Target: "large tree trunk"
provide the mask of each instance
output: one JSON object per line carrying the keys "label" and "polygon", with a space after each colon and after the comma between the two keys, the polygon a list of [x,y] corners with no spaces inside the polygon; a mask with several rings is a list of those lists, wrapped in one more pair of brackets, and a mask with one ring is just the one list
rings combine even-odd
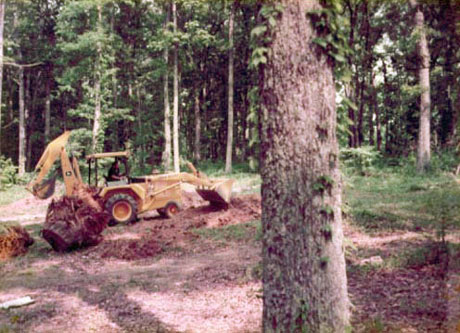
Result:
{"label": "large tree trunk", "polygon": [[229,56],[228,79],[228,112],[227,135],[226,160],[225,172],[230,174],[232,170],[233,132],[234,106],[234,56],[233,39],[234,21],[235,3],[231,4],[231,9],[229,19],[229,30],[228,34],[229,42]]}
{"label": "large tree trunk", "polygon": [[417,171],[422,172],[426,171],[430,164],[431,155],[430,144],[430,102],[430,85],[429,74],[430,58],[425,28],[424,25],[424,15],[416,0],[410,0],[409,2],[412,8],[415,8],[415,28],[418,34],[417,50],[418,56],[418,78],[421,91],[420,104],[420,110],[417,153]]}
{"label": "large tree trunk", "polygon": [[[165,145],[162,158],[163,162],[164,169],[167,171],[171,170],[171,135],[170,114],[169,91],[168,55],[169,53],[169,48],[165,47],[163,54],[163,58],[165,63],[166,69],[163,78],[164,104],[164,127]],[[169,5],[166,10],[166,16],[165,20],[164,29],[166,29],[170,19]]]}
{"label": "large tree trunk", "polygon": [[0,156],[1,154],[1,139],[2,131],[1,133],[2,123],[2,111],[1,107],[2,99],[2,94],[3,72],[3,40],[4,22],[5,2],[4,0],[0,0]]}
{"label": "large tree trunk", "polygon": [[[177,42],[174,46],[174,52],[173,85],[173,135],[174,171],[176,172],[180,172],[179,157],[179,104],[178,71],[178,47]],[[175,35],[177,32],[177,22],[176,3],[174,0],[172,4],[173,22],[173,31]]]}
{"label": "large tree trunk", "polygon": [[312,41],[317,35],[306,13],[320,8],[318,1],[282,0],[284,10],[271,35],[271,50],[261,82],[262,119],[261,126],[262,144],[261,149],[263,248],[263,287],[264,291],[263,328],[265,332],[344,332],[349,323],[349,305],[343,246],[343,236],[341,216],[341,183],[338,165],[338,147],[336,133],[335,88],[332,69],[327,57]]}

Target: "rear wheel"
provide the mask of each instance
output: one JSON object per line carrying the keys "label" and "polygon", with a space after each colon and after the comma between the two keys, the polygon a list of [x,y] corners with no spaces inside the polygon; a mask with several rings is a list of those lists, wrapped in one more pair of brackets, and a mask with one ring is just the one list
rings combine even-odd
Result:
{"label": "rear wheel", "polygon": [[135,221],[137,216],[137,204],[135,199],[131,196],[127,194],[119,193],[121,194],[116,194],[109,198],[106,203],[105,206],[106,209],[111,216],[111,221],[110,225],[114,225],[118,223],[131,223]]}
{"label": "rear wheel", "polygon": [[180,206],[177,202],[173,201],[169,202],[168,202],[166,206],[164,208],[158,209],[157,210],[161,217],[171,218],[175,215],[181,210]]}

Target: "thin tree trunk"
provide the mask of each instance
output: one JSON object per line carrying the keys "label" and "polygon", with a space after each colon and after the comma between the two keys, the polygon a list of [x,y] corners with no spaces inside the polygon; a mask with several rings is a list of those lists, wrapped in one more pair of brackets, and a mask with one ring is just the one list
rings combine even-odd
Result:
{"label": "thin tree trunk", "polygon": [[32,143],[33,125],[35,121],[35,115],[30,112],[31,108],[33,111],[35,108],[34,106],[35,102],[34,100],[36,95],[35,90],[33,95],[35,96],[31,98],[31,74],[30,71],[26,78],[25,93],[25,112],[26,134],[26,166],[25,170],[28,171],[31,167]]}
{"label": "thin tree trunk", "polygon": [[24,69],[22,65],[19,68],[19,147],[18,168],[18,172],[19,176],[23,176],[25,172],[26,156],[26,141],[25,118],[25,98],[24,83],[25,85],[24,78]]}
{"label": "thin tree trunk", "polygon": [[[171,150],[171,133],[170,114],[169,91],[169,79],[168,66],[169,58],[168,60],[169,48],[165,47],[163,54],[166,69],[164,75],[163,79],[164,103],[164,129],[165,145],[162,158],[163,162],[164,169],[167,171],[171,170]],[[167,11],[164,25],[164,29],[166,29],[170,19],[169,5],[166,10]]]}
{"label": "thin tree trunk", "polygon": [[418,56],[418,78],[421,91],[420,104],[420,110],[417,153],[417,171],[422,172],[426,171],[430,164],[431,155],[430,142],[430,119],[431,115],[430,110],[431,105],[430,96],[430,87],[429,72],[430,58],[425,28],[424,25],[424,15],[416,0],[409,0],[411,7],[415,9],[415,28],[418,34],[417,50]]}
{"label": "thin tree trunk", "polygon": [[45,134],[44,132],[45,140],[45,144],[49,143],[50,135],[50,124],[51,104],[51,91],[50,93],[51,87],[51,74],[49,71],[46,79],[46,83],[45,91],[46,95],[45,106]]}
{"label": "thin tree trunk", "polygon": [[373,96],[374,108],[375,118],[376,128],[376,132],[377,150],[381,152],[382,139],[381,126],[380,115],[380,111],[378,106],[377,93],[377,89],[374,82],[373,87]]}
{"label": "thin tree trunk", "polygon": [[228,84],[228,112],[227,135],[226,161],[225,172],[230,174],[232,170],[233,133],[234,111],[234,55],[233,38],[234,22],[235,2],[231,5],[231,9],[229,19],[229,32],[228,36],[229,40],[229,51]]}
{"label": "thin tree trunk", "polygon": [[363,126],[364,106],[364,94],[365,80],[364,77],[361,83],[360,82],[359,92],[359,96],[356,101],[359,101],[358,122],[357,131],[356,136],[357,134],[357,139],[355,139],[357,142],[357,146],[360,147],[362,146],[364,136],[363,135]]}
{"label": "thin tree trunk", "polygon": [[[97,58],[95,68],[95,81],[94,85],[95,95],[95,104],[94,117],[92,137],[92,151],[95,152],[98,148],[98,138],[101,126],[101,66],[102,48],[99,41],[97,44]],[[101,33],[102,17],[102,8],[100,4],[97,5],[98,15],[98,27],[99,33]]]}
{"label": "thin tree trunk", "polygon": [[343,246],[343,234],[341,218],[341,181],[338,167],[339,155],[336,131],[335,87],[332,68],[326,56],[312,41],[317,35],[306,13],[320,9],[319,0],[282,0],[283,11],[271,35],[271,48],[264,71],[264,77],[260,78],[262,111],[261,132],[263,254],[263,332],[345,332],[349,324],[349,305]]}
{"label": "thin tree trunk", "polygon": [[368,85],[370,93],[370,97],[368,105],[368,116],[369,138],[369,144],[370,146],[374,146],[375,142],[374,137],[374,124],[373,117],[375,112],[374,109],[376,106],[376,102],[375,104],[374,100],[377,96],[376,95],[375,88],[373,82],[373,78],[372,67],[370,67],[369,81],[369,85]]}
{"label": "thin tree trunk", "polygon": [[2,110],[1,106],[2,100],[2,94],[3,72],[3,40],[4,22],[5,2],[4,0],[0,0],[0,157],[2,153],[1,146],[2,130],[1,132],[2,124]]}
{"label": "thin tree trunk", "polygon": [[199,162],[201,159],[201,155],[200,151],[201,149],[200,145],[201,139],[201,121],[200,108],[199,93],[200,89],[198,87],[197,90],[195,97],[194,110],[195,121],[194,152],[194,158],[195,162]]}
{"label": "thin tree trunk", "polygon": [[[353,49],[355,36],[354,36],[357,18],[357,10],[353,6],[352,1],[345,2],[350,13],[350,25],[349,40],[349,44]],[[349,147],[357,147],[357,137],[356,133],[357,129],[356,122],[355,111],[352,107],[348,107],[348,117],[352,123],[350,127],[349,142]],[[346,97],[353,101],[357,104],[356,101],[356,93],[354,93],[358,90],[359,78],[355,73],[355,84],[350,84],[350,87],[346,93]],[[348,63],[351,69],[353,63],[353,59],[349,56]]]}
{"label": "thin tree trunk", "polygon": [[145,96],[145,94],[141,94],[140,89],[140,84],[138,83],[137,82],[136,87],[137,106],[136,115],[138,124],[138,131],[136,136],[141,138],[140,143],[140,149],[141,151],[139,165],[142,171],[143,169],[144,171],[145,163],[144,161],[145,157],[145,144],[143,131],[142,112],[143,107],[142,106],[142,97],[140,96]]}
{"label": "thin tree trunk", "polygon": [[[174,50],[173,54],[174,58],[173,79],[173,123],[173,136],[174,170],[176,172],[180,172],[179,157],[179,95],[179,91],[178,84],[179,86],[178,77],[178,47],[177,42],[174,46]],[[174,0],[172,4],[173,22],[173,31],[175,35],[177,32],[177,22],[176,3]]]}

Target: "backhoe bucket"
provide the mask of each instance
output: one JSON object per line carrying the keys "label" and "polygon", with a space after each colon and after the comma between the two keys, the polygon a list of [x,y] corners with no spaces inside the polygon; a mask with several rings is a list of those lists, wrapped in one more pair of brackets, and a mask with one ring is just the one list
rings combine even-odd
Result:
{"label": "backhoe bucket", "polygon": [[33,195],[41,199],[46,199],[50,197],[54,194],[57,175],[39,184],[35,184],[32,189],[32,191]]}
{"label": "backhoe bucket", "polygon": [[196,189],[196,191],[203,199],[212,203],[219,204],[229,204],[231,198],[232,188],[234,180],[232,178],[227,180],[218,180],[210,187],[201,187]]}

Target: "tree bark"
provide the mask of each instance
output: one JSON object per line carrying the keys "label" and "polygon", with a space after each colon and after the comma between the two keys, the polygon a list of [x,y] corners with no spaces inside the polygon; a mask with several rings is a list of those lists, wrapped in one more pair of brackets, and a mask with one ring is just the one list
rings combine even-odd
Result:
{"label": "tree bark", "polygon": [[229,30],[228,34],[229,42],[229,56],[228,79],[228,112],[227,135],[226,160],[225,172],[230,174],[232,170],[233,134],[234,110],[234,55],[233,38],[234,22],[235,2],[231,5],[231,9],[229,19]]}
{"label": "tree bark", "polygon": [[370,67],[369,78],[369,85],[368,85],[370,93],[368,105],[368,117],[369,139],[369,144],[370,146],[374,146],[375,142],[374,137],[374,123],[373,119],[374,113],[374,109],[376,106],[375,100],[377,97],[374,84],[373,83],[374,77],[373,79],[373,74],[372,67]]}
{"label": "tree bark", "polygon": [[430,96],[430,81],[429,74],[430,58],[425,28],[424,25],[424,15],[416,0],[410,0],[409,2],[411,7],[415,9],[415,28],[419,34],[417,43],[418,63],[418,78],[421,91],[420,102],[420,111],[418,137],[417,152],[417,172],[424,172],[429,168],[431,156],[430,141],[430,119],[431,115],[430,110],[431,105]]}
{"label": "tree bark", "polygon": [[377,88],[373,82],[373,98],[374,108],[375,118],[376,128],[376,132],[377,150],[381,152],[382,140],[381,126],[380,115],[380,111],[378,106],[377,93]]}
{"label": "tree bark", "polygon": [[45,112],[44,116],[45,120],[45,131],[44,135],[45,139],[45,145],[48,144],[50,137],[50,124],[51,104],[51,75],[52,75],[48,70],[46,81],[45,94],[46,92],[45,108]]}
{"label": "tree bark", "polygon": [[25,118],[25,97],[24,84],[25,86],[24,77],[24,69],[22,65],[19,68],[19,147],[18,168],[18,172],[19,176],[23,176],[25,172],[26,152],[26,141]]}
{"label": "tree bark", "polygon": [[2,124],[2,111],[1,107],[2,99],[2,94],[3,72],[3,40],[4,22],[5,2],[4,0],[0,0],[0,157],[2,152],[1,147],[1,142],[2,130],[1,132]]}
{"label": "tree bark", "polygon": [[[99,41],[97,47],[97,58],[96,62],[94,90],[95,90],[95,106],[93,126],[92,137],[92,151],[96,152],[98,148],[98,136],[100,131],[101,125],[101,70],[100,66],[101,66],[102,49]],[[99,33],[102,33],[101,29],[102,21],[102,9],[101,4],[97,4],[98,16],[98,27]]]}
{"label": "tree bark", "polygon": [[[178,46],[175,42],[173,56],[174,56],[173,81],[173,137],[174,169],[175,172],[180,172],[179,157],[179,105],[178,70]],[[176,3],[174,0],[172,4],[173,22],[173,31],[175,35],[177,32],[177,20]]]}
{"label": "tree bark", "polygon": [[194,147],[194,158],[195,162],[199,162],[201,159],[201,155],[200,151],[201,149],[200,145],[201,141],[201,125],[200,104],[199,96],[200,94],[200,89],[197,87],[195,98],[194,107],[195,124]]}
{"label": "tree bark", "polygon": [[338,165],[338,147],[336,135],[336,121],[335,88],[332,68],[327,56],[311,41],[318,36],[306,13],[321,8],[317,1],[283,0],[283,11],[272,32],[270,51],[261,82],[262,119],[261,124],[261,150],[263,253],[263,294],[263,332],[344,332],[349,324],[349,305],[343,246],[343,234],[341,216],[341,183]]}
{"label": "tree bark", "polygon": [[[165,171],[171,170],[171,133],[170,114],[169,91],[169,75],[168,71],[169,53],[169,48],[165,47],[163,54],[163,58],[165,63],[166,69],[163,78],[164,105],[164,129],[165,145],[162,158]],[[166,10],[166,16],[164,26],[165,30],[170,19],[169,6]]]}

